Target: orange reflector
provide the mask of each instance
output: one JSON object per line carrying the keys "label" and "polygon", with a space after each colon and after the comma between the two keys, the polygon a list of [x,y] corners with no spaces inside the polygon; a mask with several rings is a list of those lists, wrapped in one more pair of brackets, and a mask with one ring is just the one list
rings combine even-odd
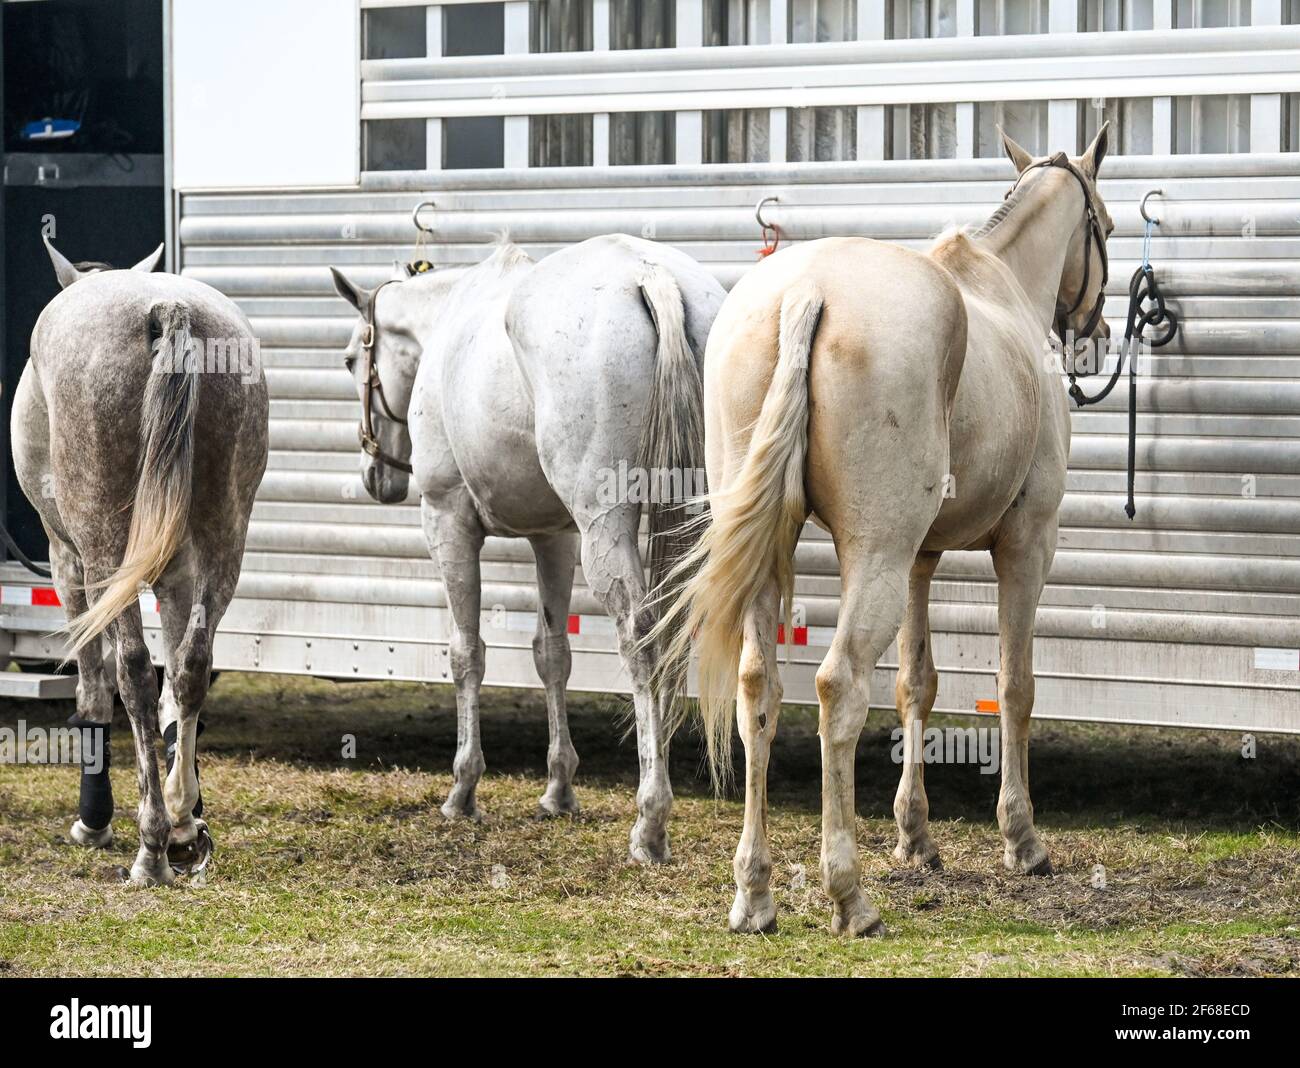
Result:
{"label": "orange reflector", "polygon": [[999,711],[999,705],[997,700],[993,700],[981,699],[976,701],[976,712],[997,714]]}

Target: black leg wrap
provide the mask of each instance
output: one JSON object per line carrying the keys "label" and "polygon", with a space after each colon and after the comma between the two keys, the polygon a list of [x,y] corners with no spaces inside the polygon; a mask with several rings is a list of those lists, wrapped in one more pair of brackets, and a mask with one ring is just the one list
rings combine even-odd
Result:
{"label": "black leg wrap", "polygon": [[81,732],[83,740],[79,801],[79,819],[86,828],[97,831],[107,827],[112,821],[114,806],[110,775],[110,724],[98,724],[75,715],[67,722]]}
{"label": "black leg wrap", "polygon": [[[174,764],[178,730],[178,721],[174,721],[168,725],[163,734],[167,772],[170,773]],[[198,799],[192,811],[193,818],[201,817],[203,810],[203,803],[200,789]],[[196,728],[196,739],[201,736],[204,730],[204,724],[200,719]],[[198,761],[195,753],[195,771],[196,783],[198,779]]]}

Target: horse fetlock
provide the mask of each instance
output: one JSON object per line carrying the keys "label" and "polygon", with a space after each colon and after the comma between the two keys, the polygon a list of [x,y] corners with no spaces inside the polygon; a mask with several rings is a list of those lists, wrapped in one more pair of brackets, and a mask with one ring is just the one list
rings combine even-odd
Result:
{"label": "horse fetlock", "polygon": [[914,788],[900,788],[894,803],[894,813],[899,834],[898,843],[893,854],[898,862],[914,866],[938,866],[938,850],[930,836],[928,822],[928,801],[923,792]]}
{"label": "horse fetlock", "polygon": [[847,900],[861,893],[858,884],[860,873],[856,842],[852,834],[836,833],[829,837],[824,844],[821,860],[821,871],[823,886],[828,896],[834,901]]}

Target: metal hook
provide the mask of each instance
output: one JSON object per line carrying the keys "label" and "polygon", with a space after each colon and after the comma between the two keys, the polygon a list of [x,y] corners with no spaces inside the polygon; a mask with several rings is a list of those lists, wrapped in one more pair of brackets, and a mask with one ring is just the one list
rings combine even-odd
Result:
{"label": "metal hook", "polygon": [[1164,193],[1163,189],[1154,189],[1147,192],[1142,199],[1140,205],[1140,212],[1141,216],[1145,222],[1155,225],[1160,225],[1160,221],[1159,217],[1152,218],[1147,211],[1147,202],[1152,196],[1159,195],[1163,197]]}
{"label": "metal hook", "polygon": [[761,199],[757,204],[755,210],[755,218],[761,229],[766,230],[772,225],[765,221],[762,215],[762,210],[765,205],[769,203],[779,203],[779,197],[775,196],[768,196]]}
{"label": "metal hook", "polygon": [[436,208],[435,203],[431,200],[426,200],[417,204],[412,213],[412,221],[416,229],[426,234],[433,235],[433,227],[424,225],[420,222],[419,213],[425,207],[432,208]]}

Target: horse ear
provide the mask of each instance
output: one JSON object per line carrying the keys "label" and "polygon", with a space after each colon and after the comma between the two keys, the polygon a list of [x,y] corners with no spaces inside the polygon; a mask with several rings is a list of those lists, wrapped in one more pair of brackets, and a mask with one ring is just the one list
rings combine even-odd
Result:
{"label": "horse ear", "polygon": [[1023,172],[1032,162],[1032,156],[1006,133],[999,124],[997,129],[1002,141],[1006,154],[1016,168],[1018,174]]}
{"label": "horse ear", "polygon": [[335,288],[339,295],[349,303],[360,313],[364,314],[369,302],[370,295],[368,291],[350,281],[336,268],[331,265],[330,270]]}
{"label": "horse ear", "polygon": [[130,270],[146,273],[150,273],[156,270],[163,256],[165,244],[160,244],[156,250],[133,266]]}
{"label": "horse ear", "polygon": [[1095,178],[1099,168],[1108,151],[1109,131],[1109,119],[1101,127],[1093,141],[1080,159],[1080,166],[1090,177]]}
{"label": "horse ear", "polygon": [[55,271],[60,287],[65,289],[83,277],[83,273],[77,270],[52,244],[47,235],[43,235],[43,240]]}

